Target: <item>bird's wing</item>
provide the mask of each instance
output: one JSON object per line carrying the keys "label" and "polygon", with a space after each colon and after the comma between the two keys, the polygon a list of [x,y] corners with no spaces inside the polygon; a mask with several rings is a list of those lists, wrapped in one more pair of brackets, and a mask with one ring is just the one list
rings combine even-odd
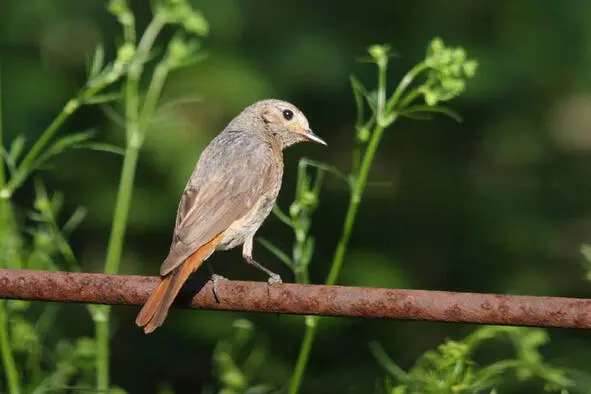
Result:
{"label": "bird's wing", "polygon": [[202,154],[196,169],[183,193],[177,214],[172,246],[168,256],[161,266],[160,275],[166,275],[184,262],[187,257],[216,236],[226,230],[232,223],[246,215],[259,199],[273,190],[278,169],[273,151],[268,143],[257,138],[245,138],[244,132],[224,132],[217,136]]}

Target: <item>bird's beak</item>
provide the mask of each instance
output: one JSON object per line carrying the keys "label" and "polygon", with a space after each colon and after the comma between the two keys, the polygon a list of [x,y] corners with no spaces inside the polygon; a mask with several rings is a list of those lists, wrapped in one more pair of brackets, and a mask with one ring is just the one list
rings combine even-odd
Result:
{"label": "bird's beak", "polygon": [[318,143],[322,145],[327,146],[327,143],[321,138],[312,131],[313,130],[308,129],[301,132],[302,135],[307,139],[312,142]]}

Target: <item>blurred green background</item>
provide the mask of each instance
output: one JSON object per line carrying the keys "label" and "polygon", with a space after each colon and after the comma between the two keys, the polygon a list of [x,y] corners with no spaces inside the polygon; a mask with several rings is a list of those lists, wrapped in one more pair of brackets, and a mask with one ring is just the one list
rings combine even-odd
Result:
{"label": "blurred green background", "polygon": [[[585,281],[580,245],[591,240],[591,41],[591,3],[587,1],[512,2],[470,1],[363,2],[261,1],[193,1],[212,25],[205,46],[211,54],[205,62],[172,75],[165,88],[163,101],[197,95],[203,100],[158,113],[141,156],[121,272],[154,276],[168,250],[179,196],[202,148],[244,107],[259,99],[274,97],[292,101],[305,112],[314,130],[328,142],[328,149],[306,144],[289,149],[280,204],[285,210],[293,198],[297,160],[303,155],[348,169],[354,136],[355,110],[348,77],[353,72],[368,86],[375,86],[373,66],[355,62],[371,43],[391,43],[400,56],[391,62],[389,81],[394,87],[405,71],[422,58],[429,39],[440,35],[449,45],[462,45],[480,64],[477,77],[469,82],[467,92],[449,104],[465,118],[460,125],[443,116],[430,121],[401,120],[387,131],[369,179],[381,184],[367,189],[340,283],[350,285],[582,297],[591,297],[591,285]],[[112,52],[121,35],[118,25],[99,0],[3,0],[0,4],[0,55],[5,138],[9,141],[22,132],[31,143],[84,82],[86,60],[100,41]],[[255,323],[257,339],[267,348],[267,358],[258,380],[281,384],[290,376],[303,330],[302,317],[173,310],[163,328],[147,337],[132,323],[139,308],[116,307],[112,347],[112,381],[133,393],[155,393],[159,383],[168,382],[179,392],[197,392],[212,381],[211,354],[216,341],[229,335],[233,320],[244,316]],[[319,330],[303,391],[317,393],[365,393],[385,376],[367,349],[369,340],[378,340],[402,367],[410,366],[418,355],[449,337],[461,337],[475,326],[352,319],[326,319]],[[71,240],[85,271],[101,271],[122,158],[106,153],[77,150],[53,160],[55,171],[43,173],[49,189],[66,192],[66,214],[81,204],[89,209],[88,218]],[[312,282],[323,282],[340,232],[347,201],[345,186],[332,178],[325,186],[313,226],[317,247],[311,270]],[[550,330],[552,341],[544,353],[554,365],[590,371],[591,338],[577,330]],[[122,145],[123,133],[98,107],[82,109],[66,126],[64,132],[96,128],[100,139]],[[82,305],[63,306],[54,336],[92,335],[92,323]],[[243,263],[238,249],[212,257],[217,272],[234,279],[264,280],[260,273]],[[272,216],[258,233],[290,252],[293,234]],[[288,270],[259,244],[254,246],[256,258],[291,282]],[[147,1],[134,1],[140,30],[151,17]],[[16,194],[16,201],[25,208],[31,204],[31,186]]]}

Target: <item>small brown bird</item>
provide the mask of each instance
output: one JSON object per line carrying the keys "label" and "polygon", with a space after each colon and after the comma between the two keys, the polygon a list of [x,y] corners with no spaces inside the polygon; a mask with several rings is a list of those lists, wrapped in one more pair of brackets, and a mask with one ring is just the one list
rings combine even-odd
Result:
{"label": "small brown bird", "polygon": [[283,172],[283,157],[282,150],[298,142],[311,141],[325,145],[324,141],[310,130],[308,120],[296,106],[284,101],[270,99],[253,103],[233,119],[223,131],[212,140],[202,153],[182,195],[178,209],[171,248],[160,269],[161,283],[151,295],[136,318],[136,324],[144,329],[146,335],[163,324],[169,309],[185,281],[215,250],[227,250],[243,244],[242,255],[245,261],[268,274],[270,283],[281,283],[280,277],[254,260],[252,256],[254,235],[271,211],[280,190]]}

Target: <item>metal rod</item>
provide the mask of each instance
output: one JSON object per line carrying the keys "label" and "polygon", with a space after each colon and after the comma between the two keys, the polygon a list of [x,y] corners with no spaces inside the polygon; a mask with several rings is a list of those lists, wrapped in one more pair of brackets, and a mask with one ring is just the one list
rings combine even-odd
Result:
{"label": "metal rod", "polygon": [[[220,281],[218,285],[219,304],[214,298],[211,282],[207,282],[195,296],[186,302],[177,302],[176,306],[203,309],[335,316],[383,318],[464,323],[537,326],[541,327],[591,328],[591,299],[506,295],[436,291],[291,284],[268,284],[264,282]],[[159,281],[158,277],[0,269],[0,298],[45,301],[124,305],[142,305]]]}

